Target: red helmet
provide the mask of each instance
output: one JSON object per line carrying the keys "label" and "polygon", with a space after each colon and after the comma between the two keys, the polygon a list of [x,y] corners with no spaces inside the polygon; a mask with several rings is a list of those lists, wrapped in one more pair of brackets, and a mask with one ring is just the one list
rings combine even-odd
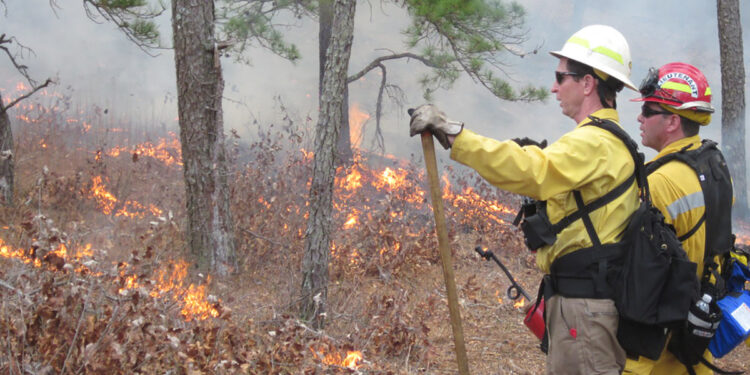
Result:
{"label": "red helmet", "polygon": [[641,84],[639,90],[643,97],[632,101],[643,101],[661,103],[679,111],[690,110],[706,113],[713,113],[714,109],[711,103],[711,90],[705,77],[700,70],[689,64],[676,62],[667,64],[658,69],[650,68],[647,76]]}

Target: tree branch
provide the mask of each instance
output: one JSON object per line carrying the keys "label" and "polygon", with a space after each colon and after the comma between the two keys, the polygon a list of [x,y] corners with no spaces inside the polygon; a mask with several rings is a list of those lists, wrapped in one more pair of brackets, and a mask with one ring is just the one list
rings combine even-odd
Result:
{"label": "tree branch", "polygon": [[161,10],[148,9],[146,10],[140,10],[141,6],[133,5],[127,5],[119,7],[111,7],[105,3],[104,5],[98,0],[83,0],[85,10],[88,17],[93,21],[99,23],[99,21],[90,7],[93,7],[99,15],[107,21],[113,22],[126,36],[130,40],[144,52],[153,58],[158,55],[151,53],[151,50],[161,48],[158,41],[159,35],[155,25],[152,20],[162,14],[165,10],[163,6]]}
{"label": "tree branch", "polygon": [[20,49],[20,54],[22,55],[24,50],[28,50],[29,52],[33,54],[33,51],[19,43],[15,37],[6,38],[6,34],[0,34],[0,49],[3,50],[10,60],[13,65],[19,73],[23,75],[30,85],[34,86],[36,83],[30,76],[28,73],[28,66],[20,64],[16,61],[15,56],[5,45],[13,43],[15,41]]}
{"label": "tree branch", "polygon": [[382,111],[383,97],[387,81],[387,71],[385,66],[381,62],[378,66],[382,72],[382,76],[377,98],[376,107],[376,126],[375,135],[379,148],[384,151],[385,147],[385,143],[380,124],[380,122],[382,115]]}
{"label": "tree branch", "polygon": [[405,52],[403,53],[395,54],[384,56],[379,57],[374,60],[363,69],[359,72],[347,78],[347,83],[350,83],[359,79],[365,75],[370,71],[382,65],[380,64],[385,61],[404,58],[411,58],[419,61],[429,67],[436,68],[441,68],[437,64],[430,60],[422,56],[409,52]]}
{"label": "tree branch", "polygon": [[33,87],[31,91],[26,94],[19,97],[12,101],[7,105],[3,105],[0,102],[0,113],[3,113],[14,106],[19,102],[29,97],[35,93],[43,88],[47,87],[49,84],[55,82],[51,79],[48,79],[41,85]]}

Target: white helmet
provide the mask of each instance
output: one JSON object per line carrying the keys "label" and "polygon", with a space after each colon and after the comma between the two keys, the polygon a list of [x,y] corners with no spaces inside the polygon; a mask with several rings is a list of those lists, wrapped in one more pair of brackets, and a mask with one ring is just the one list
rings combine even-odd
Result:
{"label": "white helmet", "polygon": [[632,65],[631,57],[627,41],[621,33],[612,27],[604,25],[591,25],[583,28],[572,35],[566,42],[561,50],[550,52],[553,56],[560,58],[564,57],[577,61],[612,76],[634,91],[639,91],[630,80],[630,76]]}

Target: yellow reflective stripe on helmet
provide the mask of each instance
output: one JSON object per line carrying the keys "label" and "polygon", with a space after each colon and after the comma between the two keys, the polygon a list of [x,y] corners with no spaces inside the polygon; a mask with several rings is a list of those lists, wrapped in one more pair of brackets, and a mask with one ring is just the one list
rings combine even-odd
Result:
{"label": "yellow reflective stripe on helmet", "polygon": [[681,83],[670,81],[666,81],[665,83],[661,85],[662,90],[663,89],[670,89],[687,93],[692,93],[692,91],[689,85]]}
{"label": "yellow reflective stripe on helmet", "polygon": [[711,95],[711,88],[709,87],[707,87],[704,94],[706,96]]}
{"label": "yellow reflective stripe on helmet", "polygon": [[623,65],[624,65],[622,55],[606,47],[600,46],[593,48],[590,47],[588,40],[575,36],[573,36],[566,42],[580,45],[594,52],[607,56]]}

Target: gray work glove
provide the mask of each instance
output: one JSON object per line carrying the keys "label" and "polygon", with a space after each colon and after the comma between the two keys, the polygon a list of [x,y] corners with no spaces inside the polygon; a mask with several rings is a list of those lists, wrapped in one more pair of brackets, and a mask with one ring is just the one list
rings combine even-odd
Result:
{"label": "gray work glove", "polygon": [[410,127],[410,137],[421,133],[426,130],[431,132],[445,149],[449,149],[451,145],[448,139],[448,135],[457,135],[462,131],[464,123],[451,120],[446,117],[445,113],[440,110],[435,106],[431,104],[426,104],[418,107],[414,110],[408,110],[411,116]]}

